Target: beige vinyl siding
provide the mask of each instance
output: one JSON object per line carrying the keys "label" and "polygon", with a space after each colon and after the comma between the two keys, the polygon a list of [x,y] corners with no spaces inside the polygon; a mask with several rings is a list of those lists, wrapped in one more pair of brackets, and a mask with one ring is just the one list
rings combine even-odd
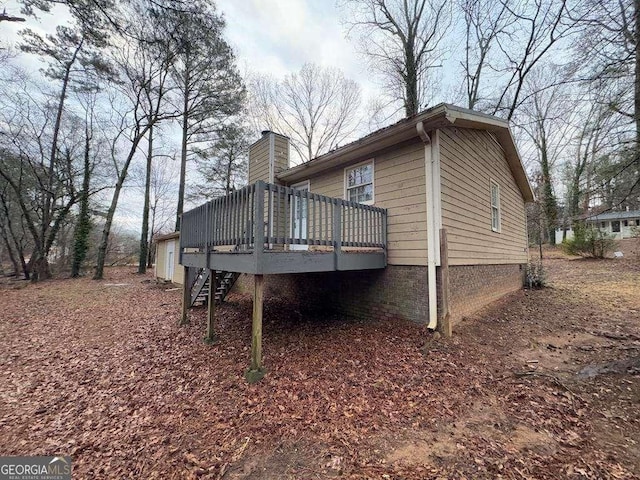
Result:
{"label": "beige vinyl siding", "polygon": [[179,262],[180,257],[179,252],[179,239],[176,239],[176,242],[174,258],[174,272],[172,282],[178,284],[182,285],[184,282],[184,268]]}
{"label": "beige vinyl siding", "polygon": [[[374,205],[388,209],[388,264],[393,265],[427,265],[426,202],[424,154],[423,143],[416,143],[370,158],[362,158],[349,164],[353,165],[374,159]],[[310,192],[344,199],[345,165],[337,169],[331,170],[310,179]]]}
{"label": "beige vinyl siding", "polygon": [[268,136],[265,136],[250,147],[249,160],[249,184],[252,184],[259,180],[267,182],[269,181],[269,140]]}
{"label": "beige vinyl siding", "polygon": [[[274,134],[274,176],[277,176],[277,174],[289,168],[289,143],[288,138],[280,135]],[[268,163],[268,154],[266,160]]]}
{"label": "beige vinyl siding", "polygon": [[167,245],[166,241],[159,241],[156,248],[155,265],[155,274],[156,278],[162,279],[166,279],[166,255]]}
{"label": "beige vinyl siding", "polygon": [[[527,261],[526,248],[527,244],[524,200],[510,170],[501,148],[489,132],[468,129],[446,128],[441,130],[440,139],[442,225],[447,230],[450,265],[496,264],[523,263]],[[491,226],[491,180],[500,186],[501,232],[493,232]]]}
{"label": "beige vinyl siding", "polygon": [[[183,267],[179,263],[179,238],[173,238],[175,239],[160,240],[157,245],[155,264],[155,274],[156,278],[164,280],[170,280],[174,283],[179,284],[183,284],[184,274]],[[174,259],[174,269],[173,278],[171,279],[167,278],[166,260],[168,243],[173,241],[175,242]]]}

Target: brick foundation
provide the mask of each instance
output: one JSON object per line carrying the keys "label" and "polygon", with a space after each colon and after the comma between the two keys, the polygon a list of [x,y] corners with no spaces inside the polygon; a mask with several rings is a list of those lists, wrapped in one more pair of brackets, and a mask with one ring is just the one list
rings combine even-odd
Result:
{"label": "brick foundation", "polygon": [[[277,297],[299,305],[302,310],[333,311],[362,318],[401,318],[425,324],[428,319],[428,295],[427,266],[396,266],[390,265],[381,270],[275,275],[265,275],[265,298]],[[522,272],[519,265],[478,265],[474,266],[450,266],[450,314],[453,323],[490,302],[522,286]],[[252,275],[241,275],[235,287],[236,291],[247,293],[252,292]],[[442,293],[438,287],[438,297]]]}
{"label": "brick foundation", "polygon": [[464,316],[469,315],[481,308],[507,294],[522,288],[524,270],[522,265],[516,264],[507,264],[503,265],[483,265],[449,266],[450,292],[449,300],[451,320],[454,324],[460,321]]}
{"label": "brick foundation", "polygon": [[[302,274],[274,275],[266,276],[266,297],[279,297],[299,304],[301,309],[319,310],[332,310],[346,314],[364,318],[403,318],[418,322],[426,322],[428,309],[427,292],[427,268],[419,266],[389,266],[382,270],[335,272]],[[251,292],[251,275],[242,275],[237,282],[237,289],[245,293]]]}

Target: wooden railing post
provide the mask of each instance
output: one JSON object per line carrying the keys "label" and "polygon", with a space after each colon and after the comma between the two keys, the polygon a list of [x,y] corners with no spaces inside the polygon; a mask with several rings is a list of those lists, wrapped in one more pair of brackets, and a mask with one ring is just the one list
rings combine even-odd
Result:
{"label": "wooden railing post", "polygon": [[387,211],[386,211],[380,216],[382,216],[382,220],[381,225],[382,223],[381,239],[380,237],[381,242],[384,247],[385,253],[386,255],[387,249]]}
{"label": "wooden railing post", "polygon": [[256,184],[255,197],[254,202],[255,200],[254,246],[254,251],[256,267],[256,273],[262,273],[265,237],[264,233],[265,229],[264,220],[264,199],[265,185],[264,181],[258,181]]}
{"label": "wooden railing post", "polygon": [[332,236],[334,251],[334,262],[335,270],[338,270],[340,257],[341,253],[342,239],[342,208],[341,201],[336,198],[333,202],[333,225]]}

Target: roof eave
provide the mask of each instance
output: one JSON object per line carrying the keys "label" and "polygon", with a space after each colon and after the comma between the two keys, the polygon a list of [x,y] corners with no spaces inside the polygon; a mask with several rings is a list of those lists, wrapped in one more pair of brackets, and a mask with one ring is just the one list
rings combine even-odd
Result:
{"label": "roof eave", "polygon": [[359,140],[278,174],[278,179],[288,183],[300,181],[324,171],[362,158],[373,153],[419,136],[416,126],[419,122],[423,123],[425,129],[432,130],[449,126],[458,126],[462,128],[473,128],[489,131],[494,133],[503,149],[512,173],[526,202],[535,202],[535,197],[523,166],[507,121],[493,116],[484,114],[448,104],[441,104],[417,116],[408,118],[404,121],[363,138]]}

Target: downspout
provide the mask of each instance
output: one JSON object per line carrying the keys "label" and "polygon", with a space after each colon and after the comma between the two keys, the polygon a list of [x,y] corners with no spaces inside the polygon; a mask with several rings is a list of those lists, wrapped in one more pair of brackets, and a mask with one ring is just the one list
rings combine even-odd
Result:
{"label": "downspout", "polygon": [[427,248],[428,302],[429,309],[428,316],[428,323],[427,327],[432,330],[436,329],[437,325],[437,293],[436,258],[437,250],[436,243],[439,239],[436,231],[435,198],[433,185],[434,167],[434,162],[432,149],[433,145],[431,139],[424,128],[423,122],[421,121],[416,124],[417,132],[424,144],[426,201]]}

